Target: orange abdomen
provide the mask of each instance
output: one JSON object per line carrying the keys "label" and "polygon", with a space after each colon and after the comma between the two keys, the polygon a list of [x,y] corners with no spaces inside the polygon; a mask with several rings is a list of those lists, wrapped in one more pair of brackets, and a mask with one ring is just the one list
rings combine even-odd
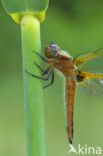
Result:
{"label": "orange abdomen", "polygon": [[74,100],[75,95],[76,83],[74,79],[72,78],[68,78],[70,77],[66,78],[66,88],[65,86],[66,92],[65,98],[66,100],[66,128],[68,135],[68,139],[71,144],[72,144],[73,134],[73,114]]}

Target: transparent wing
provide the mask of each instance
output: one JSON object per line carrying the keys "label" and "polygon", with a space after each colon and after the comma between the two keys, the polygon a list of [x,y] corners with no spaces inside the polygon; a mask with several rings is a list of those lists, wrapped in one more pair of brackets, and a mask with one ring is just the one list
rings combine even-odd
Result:
{"label": "transparent wing", "polygon": [[77,67],[78,65],[78,68],[84,70],[84,71],[93,72],[99,72],[97,73],[102,72],[103,72],[103,49],[99,49],[101,50],[98,50],[94,52],[89,53],[78,56],[74,59],[74,63]]}
{"label": "transparent wing", "polygon": [[99,96],[103,97],[103,77],[101,78],[102,77],[98,78],[100,77],[96,78],[90,78],[92,77],[88,78],[90,77],[84,79],[86,80],[82,81],[84,82],[78,83],[79,88],[87,94],[90,95],[95,96]]}

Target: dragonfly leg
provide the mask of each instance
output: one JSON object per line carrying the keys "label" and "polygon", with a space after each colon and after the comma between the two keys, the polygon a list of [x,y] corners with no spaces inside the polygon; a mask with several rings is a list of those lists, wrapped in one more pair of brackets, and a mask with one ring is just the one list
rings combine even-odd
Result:
{"label": "dragonfly leg", "polygon": [[47,85],[43,87],[43,89],[48,87],[53,84],[54,80],[54,71],[52,71],[52,77],[51,82]]}
{"label": "dragonfly leg", "polygon": [[39,79],[47,81],[45,80],[49,80],[50,76],[52,73],[52,71],[50,71],[47,77],[47,78],[40,77],[31,73],[26,70],[25,71],[26,73],[33,77],[35,77]]}
{"label": "dragonfly leg", "polygon": [[47,60],[49,59],[47,59],[34,50],[32,51],[35,52],[44,62],[49,63],[51,63]]}
{"label": "dragonfly leg", "polygon": [[45,70],[44,71],[42,74],[42,76],[48,74],[49,70],[50,70],[50,66]]}
{"label": "dragonfly leg", "polygon": [[40,72],[44,72],[44,71],[35,61],[34,64],[42,71]]}
{"label": "dragonfly leg", "polygon": [[42,76],[48,74],[49,70],[50,70],[50,66],[46,69],[45,70],[40,67],[36,62],[33,63],[41,70],[42,74]]}

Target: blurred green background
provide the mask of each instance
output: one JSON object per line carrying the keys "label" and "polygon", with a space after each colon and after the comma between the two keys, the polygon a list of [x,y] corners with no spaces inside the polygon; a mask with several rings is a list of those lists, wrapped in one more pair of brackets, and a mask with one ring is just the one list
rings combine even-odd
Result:
{"label": "blurred green background", "polygon": [[[0,1],[0,156],[26,156],[25,127],[24,106],[23,93],[22,68],[21,43],[21,34],[20,25],[17,24],[8,16]],[[50,0],[49,8],[46,15],[46,19],[41,25],[42,54],[44,55],[44,49],[45,45],[51,41],[53,41],[57,44],[63,49],[67,50],[72,56],[76,56],[80,53],[94,51],[98,49],[103,48],[103,0],[72,0]],[[44,90],[44,100],[45,120],[46,134],[47,156],[68,156],[69,144],[67,140],[66,132],[65,127],[65,118],[64,95],[64,79],[55,71],[55,83],[50,87]],[[88,96],[83,93],[77,88],[74,113],[74,135],[73,144],[77,149],[79,142],[83,147],[86,143],[87,146],[99,146],[103,149],[103,98]]]}

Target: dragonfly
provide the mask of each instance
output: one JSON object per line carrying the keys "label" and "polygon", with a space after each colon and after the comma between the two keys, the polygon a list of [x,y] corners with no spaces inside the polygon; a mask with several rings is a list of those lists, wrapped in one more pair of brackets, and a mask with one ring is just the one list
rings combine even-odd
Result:
{"label": "dragonfly", "polygon": [[[39,56],[44,62],[48,63],[48,67],[45,70],[43,69],[36,63],[35,64],[41,71],[42,72],[42,76],[38,76],[29,72],[26,69],[26,73],[27,73],[33,77],[43,80],[47,81],[51,78],[51,82],[42,88],[46,88],[48,87],[54,83],[54,70],[57,69],[64,75],[65,81],[65,98],[66,118],[66,128],[68,139],[70,144],[72,144],[73,138],[73,120],[74,104],[76,89],[77,85],[84,91],[88,94],[91,95],[98,96],[102,96],[103,92],[103,75],[102,70],[103,72],[103,64],[102,66],[103,60],[103,49],[101,49],[97,50],[97,51],[79,55],[74,58],[68,53],[60,48],[59,46],[54,43],[49,43],[45,48],[45,57],[41,55],[37,52],[34,49],[35,54]],[[96,66],[100,66],[97,68],[100,69],[101,67],[101,72],[95,72],[94,69],[98,70],[97,69]],[[43,76],[47,75],[47,77],[46,78]]]}

